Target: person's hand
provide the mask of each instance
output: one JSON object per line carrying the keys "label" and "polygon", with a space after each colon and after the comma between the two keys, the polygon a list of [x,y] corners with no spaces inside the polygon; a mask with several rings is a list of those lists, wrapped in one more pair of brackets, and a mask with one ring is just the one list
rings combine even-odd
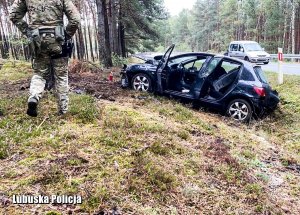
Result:
{"label": "person's hand", "polygon": [[65,38],[66,40],[70,40],[72,38],[65,30]]}

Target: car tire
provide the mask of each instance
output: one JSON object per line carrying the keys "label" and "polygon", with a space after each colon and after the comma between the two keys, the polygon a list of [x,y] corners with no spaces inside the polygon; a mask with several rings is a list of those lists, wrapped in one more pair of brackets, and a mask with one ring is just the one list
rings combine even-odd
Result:
{"label": "car tire", "polygon": [[226,114],[233,119],[240,122],[244,123],[249,122],[250,119],[252,118],[253,112],[252,106],[249,103],[249,102],[243,99],[236,99],[232,101],[231,101],[227,107],[227,109]]}
{"label": "car tire", "polygon": [[249,58],[247,56],[243,59],[246,61],[250,62]]}
{"label": "car tire", "polygon": [[132,88],[136,91],[148,92],[152,92],[152,82],[150,77],[149,76],[149,75],[142,73],[137,73],[132,79],[131,84]]}

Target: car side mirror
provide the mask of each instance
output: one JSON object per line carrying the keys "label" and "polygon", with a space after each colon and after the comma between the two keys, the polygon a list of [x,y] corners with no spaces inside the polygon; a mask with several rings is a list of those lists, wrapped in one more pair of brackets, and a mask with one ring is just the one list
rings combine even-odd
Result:
{"label": "car side mirror", "polygon": [[243,52],[244,52],[244,48],[241,48],[240,51]]}

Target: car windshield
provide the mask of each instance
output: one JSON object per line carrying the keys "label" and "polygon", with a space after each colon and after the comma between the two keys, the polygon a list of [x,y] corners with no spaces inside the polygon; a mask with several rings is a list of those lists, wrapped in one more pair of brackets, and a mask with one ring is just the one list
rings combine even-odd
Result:
{"label": "car windshield", "polygon": [[257,43],[248,43],[243,45],[246,51],[251,51],[249,52],[254,51],[262,51],[262,47]]}

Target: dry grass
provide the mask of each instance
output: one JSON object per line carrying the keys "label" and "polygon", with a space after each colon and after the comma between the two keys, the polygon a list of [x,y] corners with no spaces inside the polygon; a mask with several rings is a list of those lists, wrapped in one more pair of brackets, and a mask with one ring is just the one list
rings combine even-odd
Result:
{"label": "dry grass", "polygon": [[[88,95],[71,95],[71,104],[70,113],[64,117],[55,116],[56,108],[55,100],[50,93],[46,95],[40,106],[40,116],[34,120],[24,115],[26,108],[26,93],[22,91],[11,93],[1,88],[0,110],[3,114],[0,118],[0,214],[36,213],[47,214],[91,214],[103,212],[107,213],[117,211],[123,214],[299,214],[300,202],[299,172],[286,167],[299,164],[299,137],[296,132],[299,121],[298,102],[298,94],[288,93],[284,87],[278,87],[284,98],[284,102],[276,113],[261,122],[254,122],[249,125],[237,125],[229,119],[212,113],[194,110],[185,105],[165,98],[125,91],[119,96],[114,97],[115,101],[100,100]],[[57,194],[82,195],[83,205],[12,205],[11,200],[13,194],[41,194],[48,195]],[[291,78],[286,85],[294,89],[295,78]]]}

